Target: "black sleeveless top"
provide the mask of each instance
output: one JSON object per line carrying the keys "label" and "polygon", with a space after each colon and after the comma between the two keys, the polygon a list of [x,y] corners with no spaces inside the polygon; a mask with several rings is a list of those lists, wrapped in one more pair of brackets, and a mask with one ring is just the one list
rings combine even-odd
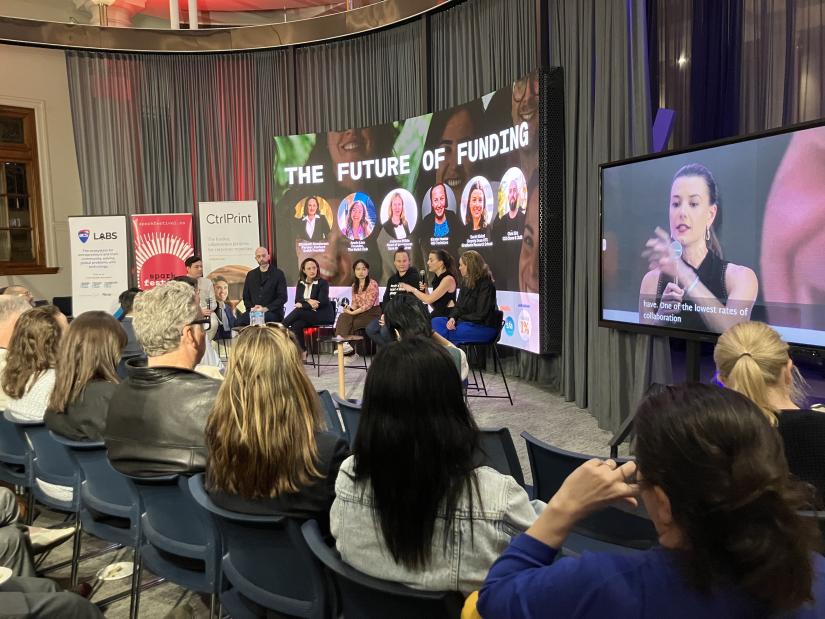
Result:
{"label": "black sleeveless top", "polygon": [[[728,297],[725,281],[726,270],[729,262],[721,259],[713,251],[709,251],[700,265],[696,268],[685,262],[698,276],[700,281],[718,300],[721,304],[726,305]],[[689,330],[702,331],[707,329],[702,312],[690,311],[683,310],[677,314],[682,320],[678,323],[670,323],[675,327]],[[660,274],[657,286],[656,300],[657,306],[661,301],[662,294],[667,284],[674,280],[665,274]],[[686,298],[682,300],[695,306],[695,300]],[[682,282],[684,288],[689,287],[693,282]],[[699,299],[699,306],[703,301]]]}
{"label": "black sleeveless top", "polygon": [[[455,291],[445,293],[442,297],[430,304],[432,308],[431,318],[440,317],[448,317],[450,310],[448,306],[451,302],[455,303],[456,295]],[[433,290],[437,289],[443,279],[450,274],[445,270],[441,275],[434,278],[431,284]]]}

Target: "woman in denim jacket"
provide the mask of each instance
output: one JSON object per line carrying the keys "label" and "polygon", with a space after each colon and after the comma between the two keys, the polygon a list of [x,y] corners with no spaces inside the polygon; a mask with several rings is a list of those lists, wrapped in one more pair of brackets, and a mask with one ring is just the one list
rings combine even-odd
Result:
{"label": "woman in denim jacket", "polygon": [[[371,367],[365,385],[361,420],[351,456],[342,463],[336,482],[336,497],[330,513],[331,530],[343,560],[366,574],[425,590],[456,590],[466,594],[479,588],[493,562],[513,538],[530,527],[545,504],[531,501],[514,479],[485,466],[479,466],[479,431],[464,401],[458,371],[448,352],[427,338],[412,338],[383,347]],[[397,377],[403,367],[403,381]]]}

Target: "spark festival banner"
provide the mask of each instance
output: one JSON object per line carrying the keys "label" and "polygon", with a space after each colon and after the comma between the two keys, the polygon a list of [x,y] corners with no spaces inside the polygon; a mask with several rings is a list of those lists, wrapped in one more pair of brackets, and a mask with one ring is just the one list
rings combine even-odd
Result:
{"label": "spark festival banner", "polygon": [[69,218],[70,245],[72,258],[71,268],[72,290],[72,312],[75,317],[87,311],[96,310],[112,312],[119,306],[118,300],[119,294],[129,287],[128,276],[128,258],[126,216],[79,216]]}
{"label": "spark festival banner", "polygon": [[394,271],[393,257],[397,248],[409,249],[415,270],[426,271],[428,256],[433,250],[446,250],[456,262],[464,251],[477,250],[491,267],[505,321],[501,343],[535,352],[539,350],[538,238],[539,178],[538,167],[539,73],[533,73],[503,89],[454,108],[393,123],[338,132],[275,137],[274,196],[277,208],[277,258],[290,286],[296,285],[300,261],[310,256],[316,259],[335,296],[349,298],[353,264],[361,258],[370,264],[369,276],[383,284]]}
{"label": "spark festival banner", "polygon": [[134,258],[137,286],[143,290],[149,290],[172,279],[177,276],[186,274],[185,259],[194,254],[193,241],[193,223],[191,214],[167,214],[157,215],[131,215]]}

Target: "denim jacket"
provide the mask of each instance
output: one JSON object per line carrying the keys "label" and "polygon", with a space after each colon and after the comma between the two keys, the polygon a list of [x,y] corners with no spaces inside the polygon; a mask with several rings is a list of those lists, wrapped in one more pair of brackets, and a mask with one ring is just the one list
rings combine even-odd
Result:
{"label": "denim jacket", "polygon": [[[545,506],[541,501],[530,501],[527,494],[513,479],[485,466],[475,469],[480,497],[474,493],[471,512],[469,496],[463,496],[459,501],[452,527],[452,541],[444,553],[445,520],[443,512],[438,516],[432,541],[431,561],[425,571],[415,571],[395,562],[386,547],[380,527],[373,515],[373,497],[369,483],[355,482],[353,455],[342,463],[336,482],[336,497],[330,512],[330,527],[342,559],[360,571],[375,577],[401,583],[414,588],[437,591],[456,590],[466,595],[480,588],[490,567],[508,545],[511,539],[528,529]],[[472,517],[472,539],[470,528]]]}

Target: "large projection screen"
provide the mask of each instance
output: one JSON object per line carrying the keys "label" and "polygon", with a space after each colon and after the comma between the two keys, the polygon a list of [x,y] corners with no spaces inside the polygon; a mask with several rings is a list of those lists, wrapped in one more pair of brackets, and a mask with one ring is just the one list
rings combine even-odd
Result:
{"label": "large projection screen", "polygon": [[760,320],[772,325],[788,342],[802,346],[825,347],[825,193],[825,127],[817,123],[677,153],[604,165],[601,169],[601,325],[611,327],[652,329],[657,333],[711,338],[739,321]]}
{"label": "large projection screen", "polygon": [[[397,248],[409,249],[415,270],[424,270],[430,249],[446,249],[456,261],[462,252],[472,248],[482,254],[492,270],[505,320],[500,343],[534,352],[542,352],[542,328],[540,248],[540,157],[542,92],[548,76],[538,70],[500,90],[451,109],[386,124],[335,132],[275,137],[273,201],[276,205],[276,236],[277,264],[284,270],[289,287],[296,285],[300,261],[311,256],[319,262],[322,276],[331,283],[331,297],[349,298],[353,263],[361,257],[370,264],[370,277],[383,284],[394,271],[393,256]],[[543,226],[561,229],[560,217],[554,221],[545,214]],[[306,226],[308,209],[321,213],[311,226]],[[561,179],[560,158],[555,171]]]}

